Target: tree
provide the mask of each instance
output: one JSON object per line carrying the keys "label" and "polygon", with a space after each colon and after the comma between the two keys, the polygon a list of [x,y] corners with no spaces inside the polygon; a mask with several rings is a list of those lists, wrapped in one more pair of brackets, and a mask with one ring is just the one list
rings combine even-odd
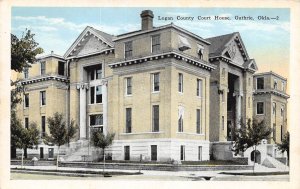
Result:
{"label": "tree", "polygon": [[46,133],[45,139],[46,143],[50,143],[54,144],[58,146],[57,161],[57,167],[58,169],[59,153],[60,145],[69,144],[71,138],[72,139],[73,138],[75,134],[77,129],[76,130],[77,126],[75,124],[74,120],[71,120],[70,124],[66,125],[66,122],[64,121],[63,114],[57,112],[55,113],[54,113],[53,117],[48,117],[47,122],[48,120],[48,127],[50,132],[50,136],[49,137]]}
{"label": "tree", "polygon": [[92,144],[97,148],[98,148],[102,149],[103,153],[103,159],[104,163],[103,170],[103,174],[104,176],[105,164],[105,149],[111,145],[114,139],[115,135],[115,133],[109,133],[108,131],[106,135],[96,130],[94,131],[92,131],[92,135],[91,140]]}
{"label": "tree", "polygon": [[[21,38],[20,39],[15,35],[11,33],[11,70],[18,72],[22,72],[26,67],[30,67],[30,64],[36,62],[36,55],[43,53],[43,49],[37,45],[39,45],[34,39],[34,34],[31,33],[31,31],[26,29]],[[20,81],[11,81],[11,87],[12,85],[11,94],[11,151],[14,155],[16,152],[17,145],[21,143],[22,126],[21,121],[17,119],[16,112],[16,108],[17,104],[21,102],[20,93],[21,95],[23,91],[23,87],[16,84]]]}
{"label": "tree", "polygon": [[254,161],[253,172],[254,172],[256,157],[256,146],[260,144],[261,140],[266,139],[266,140],[270,138],[270,134],[272,133],[272,129],[266,126],[264,122],[264,120],[260,122],[256,120],[251,121],[251,119],[248,119],[247,124],[241,122],[241,128],[235,130],[235,139],[234,139],[232,151],[234,151],[235,155],[239,154],[241,152],[245,152],[248,148],[253,147],[254,151]]}
{"label": "tree", "polygon": [[32,63],[36,62],[36,55],[43,53],[43,49],[37,45],[40,45],[36,42],[34,38],[35,34],[32,34],[31,31],[26,29],[21,38],[20,39],[16,36],[13,34],[11,34],[11,70],[17,71],[18,72],[22,72],[24,68],[29,67]]}
{"label": "tree", "polygon": [[290,140],[290,134],[288,131],[284,136],[282,142],[278,144],[276,144],[279,150],[283,153],[286,151],[287,153],[287,157],[288,163],[289,165],[289,148],[290,142],[289,144]]}
{"label": "tree", "polygon": [[37,127],[36,123],[31,123],[28,129],[22,127],[21,121],[18,119],[17,118],[15,112],[13,112],[11,119],[11,128],[12,132],[11,137],[11,146],[22,149],[21,164],[21,168],[23,168],[23,164],[24,154],[25,149],[30,148],[34,148],[37,144],[38,146],[39,134],[40,133],[39,131],[37,128]]}

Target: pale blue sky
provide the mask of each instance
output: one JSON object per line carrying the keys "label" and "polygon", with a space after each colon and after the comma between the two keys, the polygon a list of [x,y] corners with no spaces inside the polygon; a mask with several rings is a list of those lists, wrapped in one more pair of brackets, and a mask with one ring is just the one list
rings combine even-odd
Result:
{"label": "pale blue sky", "polygon": [[[272,70],[288,78],[289,51],[290,37],[290,13],[289,9],[259,9],[223,8],[124,8],[103,8],[87,7],[83,8],[33,7],[14,7],[12,10],[12,33],[21,36],[26,27],[36,34],[35,39],[45,51],[45,54],[49,54],[52,50],[57,54],[63,55],[78,36],[87,25],[111,34],[115,35],[140,29],[140,14],[142,10],[151,9],[154,14],[154,26],[159,26],[172,22],[204,38],[235,32],[240,32],[243,41],[250,57],[255,59],[258,65],[260,71],[267,71]],[[215,20],[207,21],[202,21],[196,20],[198,16],[219,16],[225,15],[229,16],[233,19],[229,21],[219,21]],[[175,17],[179,15],[195,17],[193,21],[177,21]],[[250,21],[234,20],[234,16],[251,16],[256,20]],[[258,20],[257,16],[279,17],[279,20],[270,20],[268,21]],[[158,20],[158,16],[171,16],[175,19],[172,21],[164,21]],[[287,70],[282,69],[283,67]]]}

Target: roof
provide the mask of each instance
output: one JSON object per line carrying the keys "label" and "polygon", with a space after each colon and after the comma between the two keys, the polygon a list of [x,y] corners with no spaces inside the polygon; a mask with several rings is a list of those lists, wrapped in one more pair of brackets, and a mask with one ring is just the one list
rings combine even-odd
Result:
{"label": "roof", "polygon": [[40,60],[52,57],[57,58],[63,60],[65,60],[63,56],[52,53],[50,54],[49,54],[37,57],[37,60]]}
{"label": "roof", "polygon": [[224,35],[209,38],[205,39],[211,43],[211,45],[209,47],[210,56],[221,56],[223,52],[226,47],[226,45],[237,33],[238,32],[233,32],[235,33],[232,33]]}
{"label": "roof", "polygon": [[101,36],[108,42],[114,45],[114,42],[112,41],[113,37],[113,35],[111,35],[102,31],[96,29],[90,26],[87,26],[90,28],[95,32]]}
{"label": "roof", "polygon": [[106,33],[96,29],[90,26],[87,26],[81,33],[69,48],[64,55],[64,58],[67,58],[74,49],[76,49],[76,46],[84,39],[85,35],[87,35],[89,33],[95,36],[106,44],[111,48],[115,47],[114,46],[114,42],[112,41],[113,37],[112,35]]}
{"label": "roof", "polygon": [[263,72],[255,74],[254,73],[254,77],[262,76],[269,75],[273,75],[283,80],[287,81],[287,78],[284,77],[272,71],[268,72]]}
{"label": "roof", "polygon": [[172,23],[169,24],[157,27],[153,27],[152,29],[148,30],[138,30],[122,34],[119,35],[114,38],[113,41],[115,41],[123,39],[134,36],[143,34],[160,30],[168,28],[173,28],[178,30],[186,34],[203,42],[209,45],[210,43],[210,42],[203,38],[187,30],[176,25]]}

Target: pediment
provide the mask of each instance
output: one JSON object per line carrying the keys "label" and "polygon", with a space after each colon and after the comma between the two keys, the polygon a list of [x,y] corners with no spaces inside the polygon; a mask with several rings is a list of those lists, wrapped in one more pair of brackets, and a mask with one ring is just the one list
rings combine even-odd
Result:
{"label": "pediment", "polygon": [[222,56],[224,56],[232,60],[232,62],[241,66],[243,66],[245,62],[247,62],[249,59],[247,52],[239,34],[239,32],[232,36],[232,37],[225,45],[225,47],[222,53]]}
{"label": "pediment", "polygon": [[73,55],[78,56],[82,55],[89,54],[103,50],[109,48],[109,46],[104,43],[100,41],[94,36],[91,35],[83,42],[79,45],[77,45],[77,48],[74,52],[73,50]]}
{"label": "pediment", "polygon": [[78,37],[72,45],[67,51],[64,56],[64,58],[73,57],[91,54],[91,53],[98,52],[105,49],[112,48],[115,46],[111,40],[112,36],[88,26],[84,29],[84,30]]}

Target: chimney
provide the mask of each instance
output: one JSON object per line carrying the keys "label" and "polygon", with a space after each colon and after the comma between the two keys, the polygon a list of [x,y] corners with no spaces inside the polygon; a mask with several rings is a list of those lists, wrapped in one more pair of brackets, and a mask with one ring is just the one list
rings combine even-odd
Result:
{"label": "chimney", "polygon": [[153,18],[154,16],[152,11],[150,10],[145,10],[140,14],[141,18],[142,30],[148,30],[153,29]]}

